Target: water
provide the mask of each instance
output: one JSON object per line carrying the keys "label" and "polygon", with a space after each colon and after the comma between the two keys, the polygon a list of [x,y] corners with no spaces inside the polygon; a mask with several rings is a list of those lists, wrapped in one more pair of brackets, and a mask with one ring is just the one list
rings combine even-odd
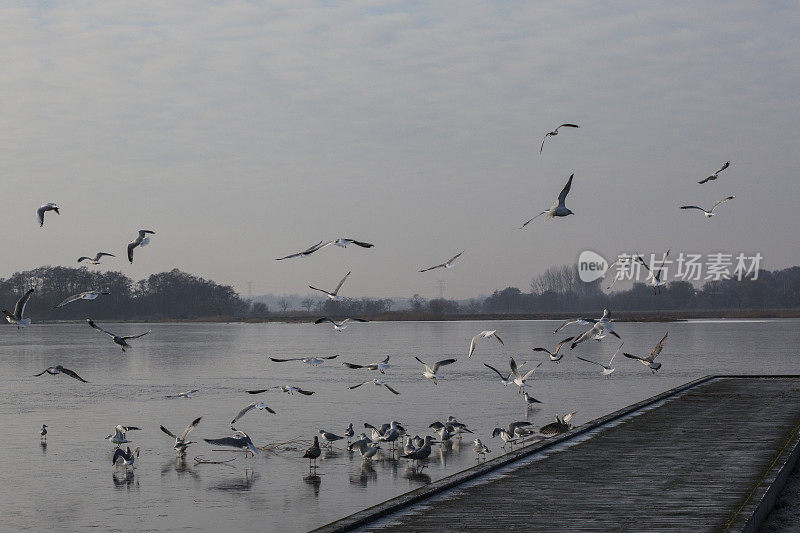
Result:
{"label": "water", "polygon": [[[261,398],[278,413],[251,412],[237,424],[259,445],[312,438],[318,427],[341,434],[350,421],[359,431],[365,421],[377,425],[397,419],[413,434],[429,435],[428,424],[451,415],[468,424],[496,455],[501,451],[499,440],[490,438],[492,427],[526,419],[538,427],[552,420],[555,414],[575,410],[577,425],[709,373],[800,373],[800,320],[704,321],[676,323],[620,323],[616,328],[625,341],[625,350],[645,355],[668,329],[670,335],[656,376],[638,362],[623,358],[615,359],[616,372],[606,380],[596,367],[566,355],[559,365],[547,360],[535,374],[531,393],[545,403],[529,411],[514,386],[505,388],[483,362],[505,370],[509,354],[520,360],[541,361],[531,346],[550,346],[581,327],[571,325],[566,335],[551,333],[558,322],[540,321],[355,323],[341,335],[320,324],[101,324],[120,335],[154,330],[125,355],[105,336],[83,324],[36,325],[20,331],[12,327],[0,327],[0,453],[2,528],[7,530],[92,529],[122,531],[308,530],[476,464],[469,439],[447,451],[436,450],[421,475],[410,470],[404,462],[383,457],[369,464],[339,446],[323,454],[316,479],[309,479],[303,443],[296,448],[245,459],[239,454],[213,451],[205,442],[190,447],[185,464],[176,461],[171,439],[158,430],[161,423],[177,434],[195,417],[204,416],[192,440],[230,435],[229,422],[242,406]],[[103,439],[118,423],[144,428],[127,434],[142,451],[136,470],[128,474],[110,464],[113,446]],[[384,379],[401,392],[399,397],[371,384],[349,391],[347,387],[380,374],[344,368],[340,362],[368,363],[383,359],[390,354],[392,368]],[[582,344],[571,353],[606,362],[620,342],[612,338]],[[440,370],[447,377],[436,386],[422,377],[415,355],[428,362],[456,356],[460,361]],[[275,392],[253,397],[243,391],[288,383],[317,392],[311,397]],[[266,358],[342,354],[316,369],[298,362],[272,363]],[[506,346],[484,339],[470,360],[466,356],[471,336],[485,328],[497,329]],[[86,385],[65,376],[30,377],[46,367],[61,363],[91,382]],[[215,460],[237,457],[230,465],[194,465],[195,455]],[[193,399],[165,399],[165,395],[193,388],[201,389]],[[49,425],[48,446],[40,447],[38,429],[43,422]]]}

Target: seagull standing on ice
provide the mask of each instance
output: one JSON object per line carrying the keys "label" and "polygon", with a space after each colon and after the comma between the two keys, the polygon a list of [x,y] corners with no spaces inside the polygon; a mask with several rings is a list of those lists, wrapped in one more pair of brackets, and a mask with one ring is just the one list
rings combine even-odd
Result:
{"label": "seagull standing on ice", "polygon": [[565,206],[565,201],[567,196],[570,191],[574,174],[572,174],[568,180],[568,181],[560,193],[556,202],[547,210],[541,212],[524,223],[519,229],[523,228],[539,216],[546,214],[546,221],[554,217],[564,217],[575,214]]}
{"label": "seagull standing on ice", "polygon": [[488,447],[483,444],[480,439],[475,439],[473,442],[474,446],[473,449],[477,455],[478,460],[486,458],[486,454],[491,452]]}
{"label": "seagull standing on ice", "polygon": [[309,285],[309,288],[324,293],[330,300],[335,301],[339,300],[338,292],[341,287],[350,274],[352,272],[348,272],[341,280],[338,284],[333,291],[330,292],[323,289],[316,288]]}
{"label": "seagull standing on ice", "polygon": [[482,338],[490,338],[494,337],[501,345],[505,345],[504,344],[500,337],[496,335],[496,330],[484,330],[477,335],[473,337],[470,344],[468,358],[471,358],[471,356],[474,352],[476,347],[477,341]]}
{"label": "seagull standing on ice", "polygon": [[579,128],[580,126],[576,124],[565,123],[559,126],[552,131],[545,134],[542,144],[540,148],[540,155],[542,152],[545,141],[548,139],[546,138],[552,137],[558,135],[558,130],[563,127],[574,128]]}
{"label": "seagull standing on ice", "polygon": [[441,366],[448,365],[456,362],[456,359],[448,359],[439,361],[430,366],[419,358],[420,357],[415,356],[415,359],[419,362],[424,365],[425,369],[422,375],[426,378],[433,380],[434,384],[438,384],[437,380],[444,379],[443,376],[436,374]]}
{"label": "seagull standing on ice", "polygon": [[138,427],[132,426],[117,425],[115,428],[114,433],[107,436],[105,439],[119,447],[120,444],[132,442],[126,438],[127,432],[135,430],[141,430]]}
{"label": "seagull standing on ice", "polygon": [[443,268],[448,269],[453,267],[454,261],[464,253],[464,250],[449,259],[445,262],[434,266],[419,270],[419,272],[425,272],[439,268]]}
{"label": "seagull standing on ice", "polygon": [[150,230],[139,230],[136,238],[127,245],[127,255],[130,263],[133,263],[133,252],[136,247],[141,246],[146,246],[150,243],[150,238],[147,234],[155,234],[155,232]]}
{"label": "seagull standing on ice", "polygon": [[668,331],[661,340],[656,345],[647,357],[643,357],[623,352],[623,356],[633,359],[637,359],[644,365],[651,369],[652,373],[655,374],[661,367],[661,362],[655,362],[655,359],[662,351],[668,336]]}
{"label": "seagull standing on ice", "polygon": [[314,436],[312,446],[307,449],[304,454],[303,458],[309,458],[309,470],[311,473],[312,469],[316,469],[316,460],[320,457],[321,453],[321,449],[319,444],[319,440],[318,436]]}
{"label": "seagull standing on ice", "polygon": [[88,262],[93,265],[97,265],[101,264],[100,259],[102,256],[117,257],[114,255],[109,253],[101,252],[97,252],[93,258],[86,256],[79,257],[77,262],[89,261]]}
{"label": "seagull standing on ice", "polygon": [[680,209],[696,209],[702,211],[707,219],[710,219],[715,213],[713,212],[716,207],[725,202],[731,200],[735,198],[735,196],[729,196],[718,201],[714,204],[710,210],[707,210],[701,207],[694,205],[689,205],[681,206]]}
{"label": "seagull standing on ice", "polygon": [[730,161],[727,161],[724,165],[711,175],[704,179],[698,182],[699,184],[703,184],[709,181],[711,181],[716,180],[719,176],[719,174],[730,166]]}
{"label": "seagull standing on ice", "polygon": [[60,215],[59,206],[54,203],[48,203],[41,206],[37,209],[37,219],[39,223],[40,227],[42,227],[44,223],[44,217],[46,212],[51,210]]}
{"label": "seagull standing on ice", "polygon": [[35,290],[35,288],[31,288],[16,302],[13,313],[3,309],[2,312],[9,323],[16,325],[18,329],[28,326],[32,323],[29,318],[23,318],[25,308],[28,301]]}
{"label": "seagull standing on ice", "polygon": [[49,427],[45,424],[42,424],[42,425],[39,431],[40,437],[42,441],[46,441],[47,429],[45,428]]}

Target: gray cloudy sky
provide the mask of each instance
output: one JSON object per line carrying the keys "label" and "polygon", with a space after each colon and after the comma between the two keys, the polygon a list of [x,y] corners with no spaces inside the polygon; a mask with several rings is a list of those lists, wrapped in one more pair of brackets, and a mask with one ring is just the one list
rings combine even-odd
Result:
{"label": "gray cloudy sky", "polygon": [[[76,257],[105,249],[118,255],[104,265],[137,279],[175,267],[244,289],[253,280],[255,293],[304,293],[308,284],[332,288],[348,269],[354,271],[342,292],[349,296],[436,296],[438,278],[447,280],[446,296],[465,297],[512,285],[527,289],[531,278],[551,265],[573,263],[581,250],[592,249],[610,258],[622,250],[762,252],[768,269],[798,264],[798,164],[800,8],[796,2],[433,2],[233,2],[21,2],[0,8],[0,100],[2,190],[1,277],[44,264],[75,265]],[[340,235],[376,243],[372,250],[328,248],[305,260],[277,262],[273,259]],[[549,206],[572,171],[576,178],[567,204],[577,215],[516,228],[524,221]],[[124,247],[142,227],[158,233],[132,266],[124,260]],[[685,202],[708,206],[729,193],[737,196],[708,223],[700,213],[678,211]],[[35,209],[47,200],[62,204],[62,216],[50,216],[43,230],[35,223]],[[421,274],[416,271],[465,249],[456,269]],[[538,153],[542,135],[564,121],[582,125],[549,141],[541,158]],[[695,183],[729,159],[733,164],[719,180],[702,186]]]}

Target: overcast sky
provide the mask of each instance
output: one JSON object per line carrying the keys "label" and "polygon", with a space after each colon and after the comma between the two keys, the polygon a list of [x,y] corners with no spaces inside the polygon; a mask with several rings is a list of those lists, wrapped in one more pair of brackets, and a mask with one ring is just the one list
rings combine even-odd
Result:
{"label": "overcast sky", "polygon": [[[307,284],[332,288],[348,270],[354,271],[341,293],[346,296],[437,296],[437,279],[446,279],[446,297],[463,298],[511,285],[527,290],[531,279],[551,265],[573,263],[585,248],[611,258],[621,251],[760,252],[768,269],[798,264],[800,80],[800,6],[795,2],[466,2],[290,2],[38,2],[0,8],[0,129],[1,208],[2,214],[0,278],[45,264],[75,266],[77,257],[102,250],[117,254],[103,265],[139,279],[174,267],[245,290],[251,280],[254,294],[307,292]],[[518,226],[551,204],[572,172],[575,180],[567,204],[576,216]],[[374,249],[328,247],[309,258],[277,262],[273,259],[340,236],[373,242]],[[125,246],[141,227],[157,231],[149,247],[138,250],[133,266],[124,259]],[[730,194],[737,195],[710,221],[677,207],[690,202],[707,206]],[[60,217],[50,213],[42,230],[35,221],[35,208],[49,200],[63,206]],[[417,270],[443,261],[465,249],[455,269],[419,274]],[[540,157],[542,135],[564,121],[582,125],[548,141]],[[728,159],[732,165],[715,183],[696,184]]]}

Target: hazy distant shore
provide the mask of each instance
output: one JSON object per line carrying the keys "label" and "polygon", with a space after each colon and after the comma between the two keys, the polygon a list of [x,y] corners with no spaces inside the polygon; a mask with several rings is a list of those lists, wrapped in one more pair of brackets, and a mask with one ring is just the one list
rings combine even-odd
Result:
{"label": "hazy distant shore", "polygon": [[[614,320],[621,322],[671,322],[695,319],[755,319],[800,318],[800,309],[747,309],[743,310],[698,310],[676,311],[622,311],[613,313]],[[564,320],[570,318],[584,317],[591,318],[599,314],[598,310],[583,312],[512,314],[492,313],[439,315],[407,311],[389,312],[374,316],[363,316],[371,321],[482,321],[505,320]],[[107,322],[193,323],[223,323],[230,322],[253,323],[279,322],[284,323],[299,323],[310,322],[322,315],[316,313],[294,312],[272,314],[266,317],[248,318],[224,316],[210,317],[150,319],[135,318],[125,319],[106,319]],[[80,323],[84,320],[43,321],[37,323]]]}

